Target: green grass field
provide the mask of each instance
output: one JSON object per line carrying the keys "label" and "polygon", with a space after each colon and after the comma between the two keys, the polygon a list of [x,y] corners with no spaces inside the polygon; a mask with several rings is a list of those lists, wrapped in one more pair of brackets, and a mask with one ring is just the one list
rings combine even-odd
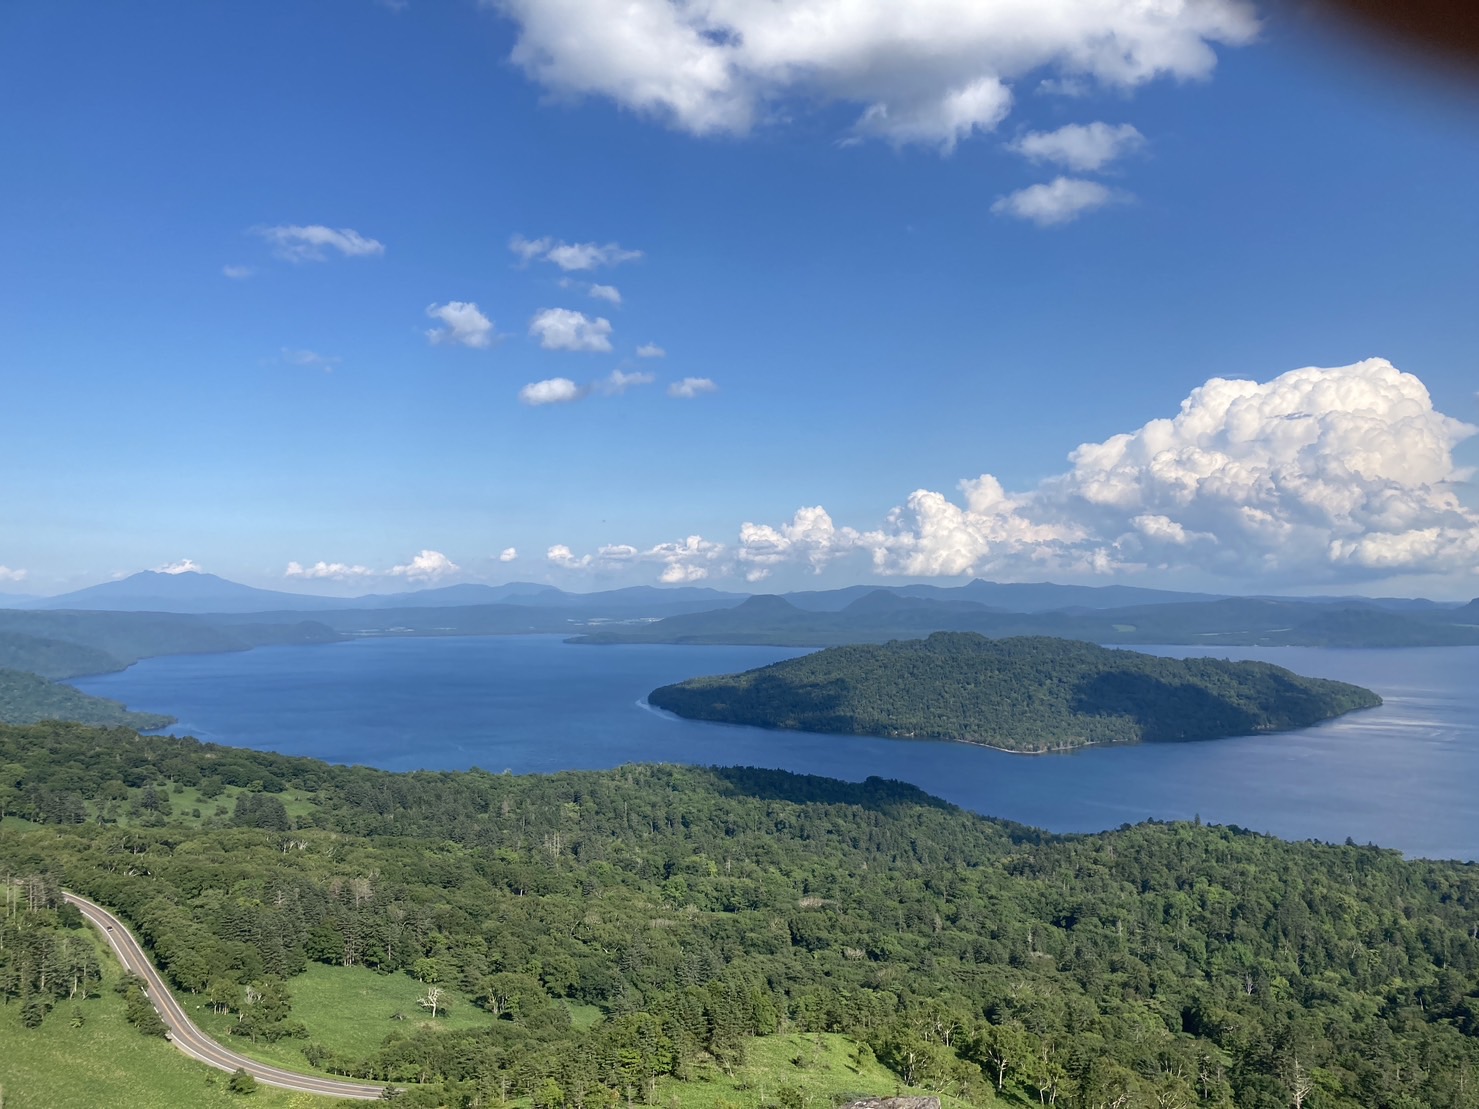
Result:
{"label": "green grass field", "polygon": [[[384,975],[362,967],[336,967],[315,963],[304,973],[286,982],[292,998],[292,1018],[303,1022],[309,1032],[307,1039],[284,1040],[275,1044],[259,1043],[229,1035],[234,1015],[214,1016],[204,998],[175,994],[201,1028],[243,1054],[295,1070],[313,1073],[301,1049],[313,1040],[334,1051],[358,1056],[372,1053],[388,1035],[433,1022],[429,1014],[416,1003],[427,987],[403,973]],[[489,1025],[496,1019],[453,989],[444,989],[451,1006],[450,1015],[439,1015],[433,1025],[440,1029],[466,1029]],[[404,1022],[390,1019],[396,1012],[404,1015]]]}
{"label": "green grass field", "polygon": [[[785,1101],[816,1109],[826,1109],[854,1098],[901,1095],[925,1096],[936,1092],[903,1087],[895,1075],[865,1052],[859,1059],[857,1042],[845,1036],[833,1034],[780,1034],[747,1041],[745,1063],[728,1076],[715,1066],[700,1068],[689,1082],[669,1079],[659,1082],[655,1104],[666,1109],[714,1109],[722,1104],[742,1109],[759,1109]],[[969,1103],[954,1097],[941,1097],[942,1109],[968,1109],[973,1105],[1001,1105],[995,1100]]]}
{"label": "green grass field", "polygon": [[[5,1109],[157,1109],[176,1106],[206,1109],[250,1104],[265,1109],[322,1109],[347,1103],[260,1086],[249,1100],[230,1094],[225,1087],[229,1076],[190,1059],[161,1038],[145,1037],[125,1021],[123,1000],[111,991],[119,971],[110,957],[104,957],[105,979],[100,998],[61,1003],[38,1029],[28,1030],[21,1025],[19,1004],[0,1005],[0,1091]],[[82,1015],[82,1027],[72,1027],[73,1014]]]}

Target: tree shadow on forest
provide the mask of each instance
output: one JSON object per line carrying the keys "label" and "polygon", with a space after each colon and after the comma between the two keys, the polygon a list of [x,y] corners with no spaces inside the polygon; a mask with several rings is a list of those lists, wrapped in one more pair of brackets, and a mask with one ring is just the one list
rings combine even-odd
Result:
{"label": "tree shadow on forest", "polygon": [[1163,681],[1142,673],[1116,672],[1097,675],[1078,683],[1071,706],[1075,712],[1086,716],[1128,719],[1139,727],[1141,739],[1146,742],[1171,742],[1253,734],[1262,730],[1258,717],[1247,709],[1194,684]]}
{"label": "tree shadow on forest", "polygon": [[956,811],[959,807],[934,796],[916,786],[900,781],[871,776],[859,784],[821,776],[745,766],[711,767],[712,773],[726,785],[728,794],[795,803],[847,804],[883,812],[901,806],[922,806]]}

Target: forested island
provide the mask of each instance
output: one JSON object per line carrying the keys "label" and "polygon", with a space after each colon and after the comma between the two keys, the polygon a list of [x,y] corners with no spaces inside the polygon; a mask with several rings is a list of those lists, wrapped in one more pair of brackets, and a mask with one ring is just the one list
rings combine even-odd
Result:
{"label": "forested island", "polygon": [[1029,754],[1099,744],[1196,740],[1300,728],[1382,702],[1373,691],[1343,682],[1304,677],[1272,664],[1201,658],[1173,659],[1042,636],[991,639],[972,633],[940,632],[925,639],[836,647],[737,674],[696,678],[652,691],[650,705],[692,719],[826,733],[961,741]]}
{"label": "forested island", "polygon": [[0,866],[12,879],[0,928],[0,1009],[8,1103],[152,1104],[98,1084],[82,1102],[28,1088],[27,1074],[58,1089],[72,1067],[36,1068],[48,1050],[88,1055],[91,1035],[128,1016],[96,1081],[131,1081],[159,1023],[58,899],[63,885],[115,910],[142,936],[193,1017],[235,1046],[286,1065],[403,1085],[406,1106],[826,1106],[834,1095],[927,1091],[945,1095],[947,1105],[1249,1109],[1472,1109],[1479,1066],[1479,876],[1472,865],[1416,860],[1368,846],[1284,842],[1231,827],[1150,823],[1091,836],[1056,836],[970,814],[894,781],[855,784],[764,770],[643,766],[545,776],[377,771],[115,730],[44,724],[0,729]]}

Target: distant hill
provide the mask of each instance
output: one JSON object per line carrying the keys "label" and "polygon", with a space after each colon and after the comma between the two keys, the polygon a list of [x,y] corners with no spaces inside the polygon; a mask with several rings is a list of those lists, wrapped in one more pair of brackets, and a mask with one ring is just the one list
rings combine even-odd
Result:
{"label": "distant hill", "polygon": [[584,594],[572,593],[539,583],[517,582],[497,586],[469,583],[388,594],[370,594],[352,598],[323,596],[254,588],[209,574],[196,572],[168,573],[146,571],[51,598],[18,598],[13,607],[23,610],[145,612],[209,615],[257,613],[313,613],[356,610],[467,607],[500,604],[607,612],[617,610],[656,618],[694,609],[712,609],[738,603],[748,596],[704,587],[632,587]]}
{"label": "distant hill", "polygon": [[0,669],[21,670],[50,679],[117,671],[125,665],[112,655],[98,648],[78,643],[35,636],[12,631],[0,631]]}
{"label": "distant hill", "polygon": [[93,586],[51,598],[34,600],[24,607],[33,610],[69,610],[184,613],[230,613],[282,609],[308,611],[345,606],[339,599],[259,589],[230,581],[211,574],[188,572],[171,574],[153,571],[144,571],[122,579]]}
{"label": "distant hill", "polygon": [[70,677],[122,669],[140,659],[161,655],[214,653],[245,650],[264,645],[331,643],[341,639],[339,634],[322,623],[297,619],[280,623],[262,621],[254,616],[242,617],[240,623],[226,623],[219,619],[187,614],[76,611],[24,611],[0,610],[0,647],[7,667],[53,677]]}
{"label": "distant hill", "polygon": [[158,730],[175,722],[173,717],[156,714],[132,712],[118,702],[85,694],[73,688],[50,681],[31,673],[0,669],[0,724],[30,724],[45,720],[68,720],[90,725],[121,726],[140,731]]}
{"label": "distant hill", "polygon": [[573,641],[594,644],[636,642],[826,646],[918,637],[936,631],[968,631],[995,637],[1043,635],[1106,644],[1187,644],[1211,646],[1273,646],[1386,647],[1479,645],[1479,627],[1464,624],[1458,608],[1408,613],[1344,602],[1233,598],[1196,602],[1161,602],[1116,609],[1076,609],[1047,612],[1013,612],[963,600],[944,600],[871,590],[837,611],[806,611],[780,597],[767,607],[748,603],[726,610],[687,614],[645,624],[598,628]]}
{"label": "distant hill", "polygon": [[1096,744],[1196,740],[1298,728],[1382,702],[1374,692],[1346,683],[1303,677],[1270,664],[1199,658],[1179,660],[1046,637],[991,639],[968,633],[936,633],[927,639],[831,648],[740,674],[698,678],[652,691],[649,704],[688,718],[765,727],[896,738],[945,739],[1034,753]]}

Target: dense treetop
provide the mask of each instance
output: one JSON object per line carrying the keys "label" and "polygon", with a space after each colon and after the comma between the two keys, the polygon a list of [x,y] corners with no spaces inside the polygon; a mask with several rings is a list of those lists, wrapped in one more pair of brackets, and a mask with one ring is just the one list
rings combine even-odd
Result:
{"label": "dense treetop", "polygon": [[158,714],[131,712],[118,702],[86,694],[65,685],[49,681],[31,673],[0,669],[0,723],[27,724],[47,720],[66,720],[95,725],[119,725],[144,730],[160,729],[174,723],[174,718]]}
{"label": "dense treetop", "polygon": [[1172,659],[1069,640],[1033,637],[992,640],[973,633],[936,633],[928,639],[836,647],[738,674],[696,678],[651,692],[650,704],[688,718],[831,733],[965,741],[1018,751],[1036,752],[1103,743],[1191,740],[1297,728],[1382,702],[1375,693],[1353,684],[1300,676],[1272,664],[1200,658]]}
{"label": "dense treetop", "polygon": [[[910,1084],[989,1104],[1054,1104],[1065,1109],[1288,1109],[1300,1089],[1308,1109],[1473,1109],[1479,1066],[1479,876],[1472,865],[1411,860],[1371,847],[1287,843],[1225,827],[1148,824],[1094,836],[1052,836],[970,814],[895,782],[848,783],[762,770],[639,766],[528,777],[471,772],[393,774],[126,732],[46,724],[0,730],[0,863],[45,915],[62,883],[117,909],[139,931],[174,984],[230,1014],[241,1038],[299,1045],[306,1063],[368,1079],[431,1084],[407,1096],[410,1105],[486,1106],[520,1094],[542,1109],[648,1100],[659,1076],[694,1079],[743,1057],[752,1038],[780,1030],[846,1033]],[[398,972],[453,987],[498,1018],[479,1030],[447,1031],[388,1023],[381,1048],[345,1057],[306,1039],[292,1012],[293,978],[312,962]],[[0,990],[45,1020],[46,991],[70,991],[44,965],[90,979],[66,944],[6,945]],[[573,1028],[564,1000],[598,1007],[604,1017],[590,1028]]]}

